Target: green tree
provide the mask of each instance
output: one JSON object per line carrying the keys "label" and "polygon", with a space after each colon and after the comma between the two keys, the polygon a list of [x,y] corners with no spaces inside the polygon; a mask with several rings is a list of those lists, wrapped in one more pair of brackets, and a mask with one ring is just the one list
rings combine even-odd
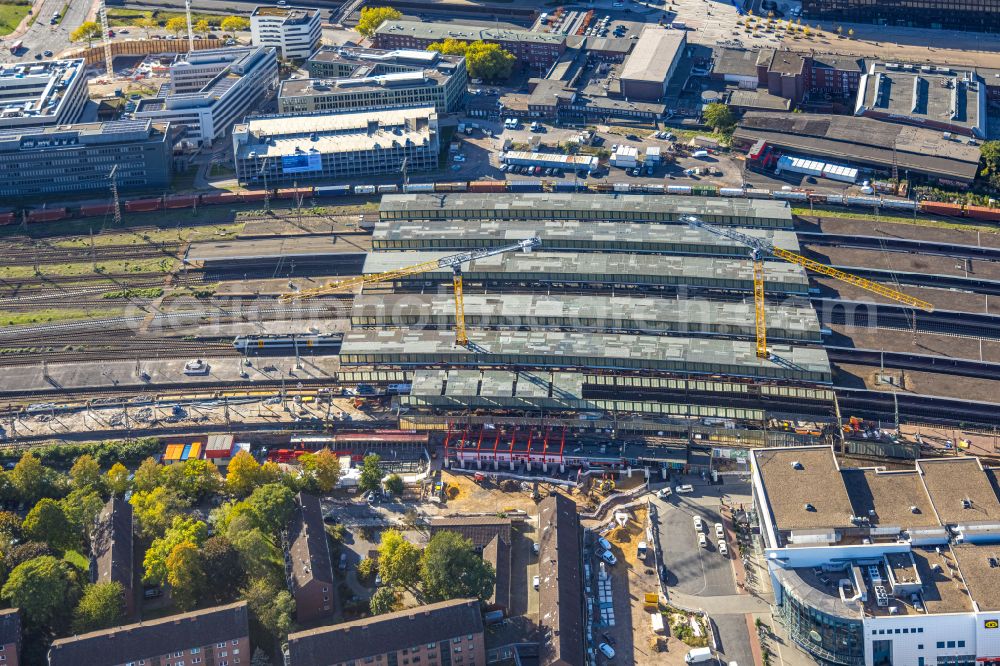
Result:
{"label": "green tree", "polygon": [[445,55],[465,55],[470,42],[468,42],[451,38],[447,38],[441,42],[434,42],[427,47],[428,50],[436,51]]}
{"label": "green tree", "polygon": [[240,554],[229,540],[223,536],[216,535],[207,539],[201,549],[202,563],[206,579],[212,583],[206,587],[204,595],[207,602],[213,605],[225,604],[233,601],[238,590],[246,584],[246,573],[241,563]]}
{"label": "green tree", "polygon": [[253,579],[242,592],[242,598],[246,600],[255,620],[268,635],[274,639],[286,636],[293,625],[292,614],[294,607],[294,600],[281,581],[276,582],[266,579]]}
{"label": "green tree", "polygon": [[315,453],[309,453],[301,456],[299,460],[306,476],[309,480],[310,489],[323,494],[329,493],[336,487],[340,477],[340,466],[338,458],[328,449],[323,449]]}
{"label": "green tree", "polygon": [[6,552],[9,544],[21,540],[22,535],[21,528],[23,520],[15,513],[10,511],[0,511],[0,552]]}
{"label": "green tree", "polygon": [[466,66],[470,77],[491,81],[501,81],[509,78],[516,63],[516,58],[513,54],[496,44],[476,41],[468,45],[466,52]]}
{"label": "green tree", "polygon": [[199,19],[193,27],[194,34],[205,35],[211,32],[211,27],[207,19]]}
{"label": "green tree", "polygon": [[174,491],[165,487],[158,487],[149,492],[137,491],[133,493],[129,503],[133,506],[135,520],[138,522],[142,536],[149,539],[162,535],[173,519],[183,511],[189,504]]}
{"label": "green tree", "polygon": [[361,11],[361,15],[357,25],[356,29],[362,36],[370,38],[374,35],[379,26],[384,22],[398,20],[402,18],[402,13],[391,7],[364,7]]}
{"label": "green tree", "polygon": [[139,466],[134,475],[134,482],[135,490],[142,492],[150,492],[162,485],[163,471],[163,467],[153,458],[146,458]]}
{"label": "green tree", "polygon": [[394,611],[398,601],[398,595],[395,589],[387,585],[376,590],[370,598],[370,610],[373,615],[380,615]]}
{"label": "green tree", "polygon": [[187,27],[186,18],[179,16],[169,19],[166,23],[165,27],[168,32],[179,36],[187,31]]}
{"label": "green tree", "polygon": [[166,579],[171,588],[171,595],[180,610],[186,611],[191,610],[197,606],[198,601],[206,586],[206,577],[198,547],[190,541],[184,541],[174,546],[166,560]]}
{"label": "green tree", "polygon": [[171,524],[162,537],[153,540],[144,557],[144,572],[143,581],[150,584],[162,584],[167,578],[169,569],[167,561],[176,546],[185,542],[190,543],[196,547],[200,547],[207,540],[207,527],[205,523],[196,519],[178,516],[174,518]]}
{"label": "green tree", "polygon": [[25,518],[22,529],[26,536],[35,541],[43,542],[48,544],[57,551],[63,551],[79,544],[79,539],[59,502],[50,498],[43,498],[32,509]]}
{"label": "green tree", "polygon": [[273,537],[265,533],[257,527],[252,526],[252,520],[247,514],[239,517],[232,522],[227,537],[239,554],[242,569],[250,579],[259,578],[276,579],[280,580],[282,571],[282,557],[281,552]]}
{"label": "green tree", "polygon": [[379,491],[381,488],[381,481],[383,474],[380,464],[381,457],[376,454],[370,454],[364,457],[359,477],[359,490],[364,493],[372,491]]}
{"label": "green tree", "polygon": [[262,474],[261,467],[253,456],[245,450],[240,450],[233,458],[228,465],[225,481],[226,488],[229,493],[238,497],[244,497],[250,494],[261,482]]}
{"label": "green tree", "polygon": [[981,166],[980,175],[986,178],[992,187],[996,188],[1000,188],[1000,141],[996,140],[992,140],[983,142],[980,149],[981,153]]}
{"label": "green tree", "polygon": [[391,529],[384,532],[378,549],[379,553],[379,572],[383,581],[387,584],[411,589],[415,588],[420,578],[421,552],[419,548],[406,540],[398,530]]}
{"label": "green tree", "polygon": [[107,472],[105,478],[105,485],[112,496],[122,498],[131,486],[131,482],[129,478],[129,471],[127,467],[120,462],[116,462]]}
{"label": "green tree", "polygon": [[707,104],[703,112],[703,117],[706,124],[714,130],[722,132],[731,129],[736,123],[736,116],[728,105],[716,102]]}
{"label": "green tree", "polygon": [[11,486],[18,498],[27,503],[34,504],[48,489],[46,471],[39,459],[30,452],[26,452],[7,476]]}
{"label": "green tree", "polygon": [[94,525],[96,519],[104,505],[103,497],[95,490],[90,488],[79,488],[71,491],[69,495],[60,501],[61,507],[73,531],[75,542],[87,536]]}
{"label": "green tree", "polygon": [[491,565],[476,554],[472,542],[455,532],[442,531],[432,537],[424,551],[421,563],[422,590],[429,600],[438,601],[459,598],[474,597],[484,600],[490,597],[493,592],[495,584],[495,571]]}
{"label": "green tree", "polygon": [[94,457],[89,454],[84,454],[78,458],[70,470],[69,475],[74,488],[92,488],[99,491],[103,490],[103,480],[99,464]]}
{"label": "green tree", "polygon": [[11,571],[24,562],[53,554],[52,548],[46,543],[34,541],[29,541],[9,547],[4,554],[4,564],[7,571]]}
{"label": "green tree", "polygon": [[74,613],[72,624],[73,633],[80,634],[121,625],[124,619],[124,610],[123,605],[124,589],[120,582],[113,581],[94,584],[86,588]]}
{"label": "green tree", "polygon": [[357,569],[357,574],[359,579],[367,583],[373,581],[379,571],[378,561],[374,558],[366,557],[359,562]]}
{"label": "green tree", "polygon": [[280,484],[268,484],[255,489],[243,503],[253,517],[257,526],[266,533],[276,534],[285,529],[291,517],[295,507],[294,495],[290,489]]}
{"label": "green tree", "polygon": [[195,502],[203,500],[220,492],[223,486],[223,481],[217,467],[211,462],[207,460],[193,459],[177,465],[172,465],[164,469],[162,475],[163,484],[179,493],[183,497]]}
{"label": "green tree", "polygon": [[404,490],[404,484],[402,478],[397,474],[394,473],[389,475],[385,478],[384,483],[386,490],[395,495],[398,496],[402,495]]}
{"label": "green tree", "polygon": [[272,663],[269,657],[258,647],[254,652],[253,655],[250,666],[271,666]]}
{"label": "green tree", "polygon": [[158,22],[154,19],[150,17],[141,17],[133,21],[133,25],[142,30],[144,33],[146,39],[150,39],[151,31],[157,29],[159,26]]}
{"label": "green tree", "polygon": [[250,30],[250,21],[244,17],[238,16],[228,16],[224,19],[223,19],[220,26],[223,31],[230,33]]}
{"label": "green tree", "polygon": [[87,41],[89,49],[92,45],[94,40],[102,36],[102,31],[100,25],[93,21],[86,21],[70,33],[70,41],[77,42]]}
{"label": "green tree", "polygon": [[24,562],[16,567],[10,574],[0,593],[0,597],[11,607],[19,608],[28,624],[37,628],[50,628],[55,624],[54,620],[62,613],[66,613],[75,606],[77,588],[74,583],[74,577],[67,564],[49,555]]}

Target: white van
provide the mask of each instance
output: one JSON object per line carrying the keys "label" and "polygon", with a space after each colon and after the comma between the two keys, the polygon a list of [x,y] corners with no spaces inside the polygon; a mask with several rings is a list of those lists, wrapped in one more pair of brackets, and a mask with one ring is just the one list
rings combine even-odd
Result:
{"label": "white van", "polygon": [[706,646],[701,648],[696,648],[689,651],[685,656],[685,663],[690,664],[696,664],[708,662],[713,660],[712,650]]}
{"label": "white van", "polygon": [[709,155],[708,151],[704,150],[698,150],[693,152],[691,156],[694,158],[707,158]]}

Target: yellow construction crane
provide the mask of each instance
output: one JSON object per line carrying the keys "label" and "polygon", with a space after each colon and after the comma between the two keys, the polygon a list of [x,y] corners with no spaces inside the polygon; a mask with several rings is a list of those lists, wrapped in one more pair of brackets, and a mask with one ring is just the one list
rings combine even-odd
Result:
{"label": "yellow construction crane", "polygon": [[743,244],[749,248],[753,266],[756,341],[756,356],[765,359],[770,357],[767,347],[764,290],[764,257],[774,256],[812,271],[853,285],[901,303],[930,312],[934,309],[932,304],[917,298],[858,276],[833,268],[798,254],[775,246],[768,240],[752,236],[727,228],[719,227],[705,222],[695,216],[683,216],[680,220],[691,226]]}
{"label": "yellow construction crane", "polygon": [[470,250],[398,269],[331,282],[321,287],[283,294],[278,299],[283,302],[319,296],[364,285],[388,282],[405,277],[433,271],[444,268],[450,268],[453,273],[453,282],[456,316],[455,330],[456,336],[456,345],[467,347],[469,343],[465,325],[464,310],[462,265],[475,260],[519,250],[528,252],[542,244],[540,238],[532,237],[507,246]]}

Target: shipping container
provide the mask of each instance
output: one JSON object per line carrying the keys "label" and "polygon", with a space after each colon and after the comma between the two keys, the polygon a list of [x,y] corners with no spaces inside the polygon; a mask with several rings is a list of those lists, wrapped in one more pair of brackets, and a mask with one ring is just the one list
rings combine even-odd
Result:
{"label": "shipping container", "polygon": [[241,199],[241,195],[237,192],[219,192],[217,193],[205,194],[201,195],[201,203],[204,205],[208,205],[232,203],[239,202]]}
{"label": "shipping container", "polygon": [[718,192],[718,188],[713,185],[709,185],[705,186],[692,186],[692,193],[697,196],[717,196]]}
{"label": "shipping container", "polygon": [[81,217],[88,217],[103,216],[113,214],[114,208],[113,203],[102,203],[98,204],[84,204],[80,206],[79,213]]}
{"label": "shipping container", "polygon": [[629,184],[625,183],[614,183],[613,186],[613,191],[621,193],[628,193],[631,189]]}
{"label": "shipping container", "polygon": [[403,192],[410,193],[419,193],[434,192],[434,183],[412,183],[403,186]]}
{"label": "shipping container", "polygon": [[952,217],[957,217],[965,215],[961,205],[951,203],[928,201],[920,201],[920,211],[930,214]]}
{"label": "shipping container", "polygon": [[330,186],[323,186],[314,188],[317,196],[344,196],[350,194],[350,186],[346,185],[334,185]]}
{"label": "shipping container", "polygon": [[644,189],[647,193],[660,195],[664,194],[665,186],[661,184],[649,184],[644,186]]}
{"label": "shipping container", "polygon": [[28,222],[50,222],[65,219],[68,215],[66,207],[56,207],[54,208],[43,208],[30,210],[27,219]]}
{"label": "shipping container", "polygon": [[828,204],[839,205],[844,205],[845,201],[845,197],[843,195],[833,194],[827,194],[826,197],[826,201]]}
{"label": "shipping container", "polygon": [[692,192],[692,188],[690,186],[674,185],[668,185],[667,188],[667,194],[689,194]]}
{"label": "shipping container", "polygon": [[581,184],[573,182],[562,182],[558,181],[554,183],[553,189],[557,192],[576,192],[586,190],[585,186]]}
{"label": "shipping container", "polygon": [[771,191],[766,189],[748,188],[745,192],[745,197],[753,199],[771,199]]}
{"label": "shipping container", "polygon": [[808,200],[815,204],[816,203],[822,204],[828,202],[828,195],[813,193],[808,193]]}
{"label": "shipping container", "polygon": [[160,210],[162,206],[162,198],[153,198],[151,199],[142,199],[128,200],[125,205],[126,212],[144,212]]}
{"label": "shipping container", "polygon": [[164,207],[168,209],[174,209],[193,208],[198,202],[198,195],[172,195],[164,198]]}
{"label": "shipping container", "polygon": [[508,186],[510,192],[538,192],[542,189],[540,181],[509,181]]}
{"label": "shipping container", "polygon": [[468,191],[472,192],[495,193],[499,193],[506,192],[506,183],[503,181],[473,181],[468,184]]}
{"label": "shipping container", "polygon": [[376,190],[375,185],[357,185],[353,187],[354,194],[374,194]]}
{"label": "shipping container", "polygon": [[970,218],[978,220],[991,221],[1000,221],[1000,209],[987,207],[967,205],[965,208],[965,215]]}
{"label": "shipping container", "polygon": [[463,192],[467,190],[468,186],[466,182],[443,182],[443,183],[434,183],[434,192]]}
{"label": "shipping container", "polygon": [[241,200],[245,202],[263,202],[267,194],[262,190],[247,190],[240,193]]}

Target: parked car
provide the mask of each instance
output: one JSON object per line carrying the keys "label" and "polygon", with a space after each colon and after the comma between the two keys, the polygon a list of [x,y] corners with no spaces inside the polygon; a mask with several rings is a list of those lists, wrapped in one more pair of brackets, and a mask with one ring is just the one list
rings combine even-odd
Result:
{"label": "parked car", "polygon": [[707,539],[704,533],[699,533],[698,536],[698,543],[700,547],[707,548]]}
{"label": "parked car", "polygon": [[725,531],[722,523],[715,523],[714,526],[715,533],[717,538],[721,539],[725,539]]}
{"label": "parked car", "polygon": [[609,551],[605,550],[601,555],[601,557],[604,561],[610,565],[616,565],[617,560],[613,553]]}
{"label": "parked car", "polygon": [[700,516],[693,516],[693,521],[694,529],[699,532],[703,532],[703,524],[702,520]]}
{"label": "parked car", "polygon": [[598,537],[597,542],[603,549],[607,550],[611,550],[612,547],[609,541],[603,537]]}
{"label": "parked car", "polygon": [[540,586],[540,576],[536,575],[532,579],[533,589],[538,590]]}
{"label": "parked car", "polygon": [[718,540],[718,548],[720,555],[724,556],[728,556],[728,546],[724,540]]}
{"label": "parked car", "polygon": [[615,650],[606,642],[602,642],[599,646],[599,649],[606,658],[610,659],[614,658],[615,654]]}
{"label": "parked car", "polygon": [[657,498],[664,499],[672,495],[672,490],[668,487],[660,489],[657,493]]}
{"label": "parked car", "polygon": [[638,141],[639,139],[640,138],[636,135],[631,133],[626,135],[626,139],[632,141]]}
{"label": "parked car", "polygon": [[690,484],[683,484],[675,487],[674,492],[681,494],[689,494],[694,492],[694,487]]}

